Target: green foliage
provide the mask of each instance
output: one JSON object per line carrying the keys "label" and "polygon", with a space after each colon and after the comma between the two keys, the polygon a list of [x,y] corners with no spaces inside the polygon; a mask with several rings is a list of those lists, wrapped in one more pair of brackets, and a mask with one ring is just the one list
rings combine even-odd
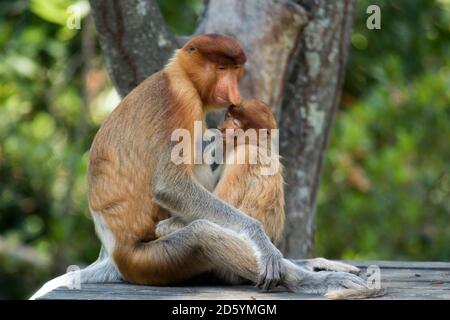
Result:
{"label": "green foliage", "polygon": [[161,9],[163,15],[166,21],[169,25],[173,32],[180,35],[187,35],[192,34],[195,30],[196,21],[198,17],[201,13],[203,9],[203,0],[156,0]]}
{"label": "green foliage", "polygon": [[[450,260],[450,162],[449,142],[450,130],[450,2],[444,1],[360,1],[352,38],[352,49],[343,96],[343,105],[338,113],[333,131],[324,169],[318,204],[316,247],[318,254],[329,257],[355,259]],[[369,4],[380,4],[382,15],[381,30],[368,30],[365,25],[365,10]]]}
{"label": "green foliage", "polygon": [[[325,165],[320,193],[318,211],[317,254],[331,257],[393,259],[449,259],[450,176],[448,138],[450,134],[450,28],[449,1],[358,1],[359,7],[352,39],[352,48],[342,106],[337,117]],[[86,193],[86,166],[89,146],[99,125],[116,104],[118,98],[104,70],[101,52],[97,45],[93,53],[86,52],[81,42],[95,40],[95,33],[86,31],[87,20],[83,20],[81,30],[67,28],[68,6],[77,3],[81,5],[83,16],[87,13],[87,1],[63,0],[0,1],[0,298],[27,297],[47,279],[62,272],[71,264],[83,265],[95,260],[99,245],[88,212]],[[203,1],[158,0],[165,18],[176,33],[185,34],[192,32]],[[367,4],[380,4],[382,11],[382,29],[370,31],[365,26]]]}
{"label": "green foliage", "polygon": [[[0,239],[9,250],[0,250],[0,297],[25,297],[43,281],[52,275],[63,272],[68,265],[75,263],[82,264],[93,260],[99,248],[92,224],[88,217],[85,182],[87,151],[97,126],[83,118],[82,83],[81,79],[83,59],[80,53],[80,35],[78,30],[70,30],[71,38],[64,19],[67,6],[76,1],[33,1],[27,7],[27,1],[0,2],[0,46],[1,50],[0,69]],[[25,248],[44,260],[53,262],[49,267],[43,267],[32,261],[25,259],[19,254]],[[84,136],[79,135],[81,123],[85,123],[89,130],[83,130]],[[97,65],[102,64],[98,50]]]}

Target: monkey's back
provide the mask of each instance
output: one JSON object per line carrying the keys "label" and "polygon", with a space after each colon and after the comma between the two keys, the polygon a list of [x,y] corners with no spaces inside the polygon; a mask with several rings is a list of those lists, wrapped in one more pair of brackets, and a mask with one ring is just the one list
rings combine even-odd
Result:
{"label": "monkey's back", "polygon": [[162,152],[159,141],[165,138],[161,119],[164,115],[165,107],[169,102],[167,95],[169,88],[169,82],[167,76],[162,72],[158,72],[149,77],[124,98],[103,124],[95,137],[90,152],[88,171],[88,199],[91,212],[100,213],[115,237],[120,238],[121,242],[136,241],[145,239],[150,240],[154,239],[154,232],[155,222],[166,215],[165,211],[152,202],[151,183],[155,166],[154,155]]}

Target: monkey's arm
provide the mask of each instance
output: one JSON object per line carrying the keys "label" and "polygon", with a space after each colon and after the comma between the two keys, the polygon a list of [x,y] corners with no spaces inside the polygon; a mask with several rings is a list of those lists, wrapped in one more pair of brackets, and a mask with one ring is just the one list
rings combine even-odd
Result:
{"label": "monkey's arm", "polygon": [[[187,167],[183,168],[173,163],[170,159],[162,159],[158,163],[157,170],[154,175],[153,186],[153,197],[156,203],[173,213],[189,220],[206,219],[225,227],[234,230],[250,240],[258,250],[259,263],[261,270],[260,280],[258,285],[265,289],[271,288],[277,285],[281,276],[281,269],[282,254],[272,243],[264,231],[261,223],[257,220],[247,215],[241,211],[231,206],[208,191],[196,181],[192,172],[192,168]],[[170,158],[170,152],[162,154]]]}
{"label": "monkey's arm", "polygon": [[186,220],[207,219],[222,226],[238,231],[244,231],[251,237],[263,230],[260,222],[250,217],[221,199],[215,196],[200,184],[194,175],[194,165],[178,164],[172,163],[170,150],[161,153],[161,158],[158,162],[153,178],[153,197],[156,203],[168,210],[173,214],[181,217]]}
{"label": "monkey's arm", "polygon": [[178,174],[172,181],[168,181],[170,175],[157,179],[153,193],[153,197],[157,203],[168,210],[173,214],[188,220],[206,219],[218,224],[236,231],[244,231],[252,240],[258,233],[262,232],[262,226],[260,222],[218,198],[211,193],[200,184],[190,174]]}

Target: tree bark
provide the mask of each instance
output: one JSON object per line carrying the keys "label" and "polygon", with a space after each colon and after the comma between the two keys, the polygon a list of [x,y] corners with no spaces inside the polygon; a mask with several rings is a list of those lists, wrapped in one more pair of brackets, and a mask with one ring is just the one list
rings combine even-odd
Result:
{"label": "tree bark", "polygon": [[280,150],[286,170],[286,204],[287,220],[284,238],[279,248],[289,257],[302,257],[311,256],[313,249],[315,226],[316,196],[318,191],[321,170],[335,111],[339,104],[342,84],[345,73],[351,28],[353,21],[355,1],[351,0],[330,1],[312,0],[299,1],[310,13],[311,19],[305,28],[290,67],[290,75],[284,96],[280,121]]}
{"label": "tree bark", "polygon": [[107,67],[113,82],[120,95],[124,96],[151,74],[163,68],[169,58],[178,45],[174,35],[168,29],[165,23],[157,5],[154,1],[140,0],[90,0],[91,11],[94,19],[101,46],[104,53]]}
{"label": "tree bark", "polygon": [[[287,256],[300,258],[311,255],[313,249],[315,202],[323,157],[335,109],[338,104],[348,49],[348,41],[353,15],[355,0],[326,1],[314,0],[307,1],[269,0],[209,0],[201,21],[195,33],[219,33],[233,36],[239,40],[248,58],[240,87],[243,97],[262,99],[271,106],[280,124],[280,145],[286,171],[286,208],[287,220],[285,236],[280,248]],[[179,44],[175,36],[169,33],[155,2],[143,0],[90,0],[93,15],[110,73],[119,93],[123,96],[149,75],[162,68],[174,50]]]}

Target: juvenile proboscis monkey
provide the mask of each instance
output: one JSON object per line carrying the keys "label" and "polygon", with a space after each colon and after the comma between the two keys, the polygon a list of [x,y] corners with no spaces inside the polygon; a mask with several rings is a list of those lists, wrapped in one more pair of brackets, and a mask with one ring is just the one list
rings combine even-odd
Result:
{"label": "juvenile proboscis monkey", "polygon": [[[264,230],[273,242],[277,242],[282,234],[285,220],[284,205],[284,186],[281,163],[272,142],[271,135],[276,133],[276,121],[269,107],[260,100],[243,100],[240,106],[230,106],[223,121],[218,126],[223,139],[216,148],[224,148],[224,164],[214,171],[221,176],[214,190],[214,195],[261,222]],[[326,270],[330,271],[360,273],[359,269],[348,264],[332,261],[322,258],[302,260],[301,265],[311,271]],[[364,288],[339,290],[327,292],[329,298],[361,298],[381,295],[383,290],[372,290]],[[158,223],[156,231],[157,237],[164,237],[187,225],[182,218],[176,216],[164,220]],[[213,271],[227,282],[238,283],[245,279],[231,273],[227,269],[221,268]],[[271,168],[270,172],[262,169]],[[238,162],[238,158],[245,161]]]}
{"label": "juvenile proboscis monkey", "polygon": [[[173,57],[164,69],[150,76],[126,96],[103,124],[97,134],[91,147],[88,172],[88,199],[95,226],[104,249],[100,259],[81,273],[81,283],[117,280],[118,274],[128,282],[153,285],[173,284],[212,269],[220,268],[256,283],[261,289],[270,289],[280,285],[295,289],[324,293],[331,289],[366,287],[363,280],[353,274],[340,272],[311,272],[284,259],[265,233],[260,222],[213,195],[198,182],[195,164],[176,164],[170,160],[171,150],[174,144],[170,138],[174,129],[185,129],[191,131],[192,145],[198,137],[194,137],[193,126],[194,121],[204,121],[206,111],[240,104],[241,100],[238,85],[246,58],[238,42],[227,36],[211,34],[196,36],[174,53]],[[161,220],[168,217],[168,212],[191,221],[187,226],[159,239],[155,235],[155,226]]]}
{"label": "juvenile proboscis monkey", "polygon": [[[278,156],[271,147],[271,130],[276,129],[276,121],[269,107],[263,102],[256,100],[243,100],[240,106],[230,106],[223,120],[218,126],[220,134],[214,142],[215,146],[207,146],[216,149],[221,148],[224,164],[219,165],[214,171],[213,180],[220,179],[214,187],[213,194],[244,213],[261,222],[263,229],[272,242],[276,242],[281,236],[284,226],[285,219],[284,206],[284,191],[282,169]],[[157,223],[156,237],[164,236],[187,224],[180,218],[176,216]],[[272,172],[264,172],[263,168],[272,167]]]}

